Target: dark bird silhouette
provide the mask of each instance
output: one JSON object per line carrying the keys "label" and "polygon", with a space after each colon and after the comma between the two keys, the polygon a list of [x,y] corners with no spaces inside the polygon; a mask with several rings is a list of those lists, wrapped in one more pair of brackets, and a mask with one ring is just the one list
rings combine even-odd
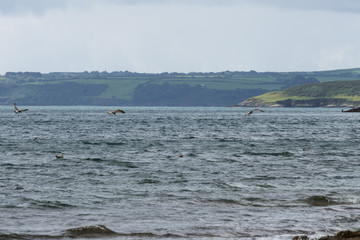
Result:
{"label": "dark bird silhouette", "polygon": [[19,110],[17,106],[16,107],[16,103],[14,103],[14,106],[15,110],[14,111],[16,114],[19,113],[26,111],[28,111],[28,109]]}
{"label": "dark bird silhouette", "polygon": [[265,112],[263,110],[259,109],[254,109],[250,111],[245,114],[245,116],[246,116],[250,115],[254,113],[254,111],[256,111]]}
{"label": "dark bird silhouette", "polygon": [[123,113],[124,115],[125,111],[119,109],[117,110],[112,111],[114,110],[108,110],[107,114],[112,114],[116,115],[116,113]]}
{"label": "dark bird silhouette", "polygon": [[64,153],[61,153],[61,155],[56,155],[54,156],[58,159],[63,159],[64,157]]}

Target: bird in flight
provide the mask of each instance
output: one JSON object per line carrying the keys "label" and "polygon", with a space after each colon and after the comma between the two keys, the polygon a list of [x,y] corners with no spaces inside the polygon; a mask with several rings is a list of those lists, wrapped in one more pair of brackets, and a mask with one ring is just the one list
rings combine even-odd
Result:
{"label": "bird in flight", "polygon": [[17,106],[16,107],[16,103],[14,103],[14,106],[15,110],[14,111],[16,114],[19,113],[29,110],[27,109],[19,110]]}
{"label": "bird in flight", "polygon": [[116,115],[116,113],[123,113],[124,115],[125,111],[119,109],[117,110],[112,111],[114,110],[108,110],[107,114],[112,114]]}
{"label": "bird in flight", "polygon": [[250,115],[254,113],[254,111],[256,111],[265,112],[263,110],[259,109],[254,109],[250,111],[245,114],[245,116],[246,116]]}

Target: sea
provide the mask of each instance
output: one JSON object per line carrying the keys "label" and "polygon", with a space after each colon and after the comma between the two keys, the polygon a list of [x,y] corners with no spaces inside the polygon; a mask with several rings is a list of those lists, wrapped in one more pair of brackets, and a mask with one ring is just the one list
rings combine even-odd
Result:
{"label": "sea", "polygon": [[[250,115],[245,115],[252,108],[212,107],[123,107],[125,114],[108,115],[106,110],[118,107],[72,106],[24,106],[28,111],[15,114],[12,106],[0,106],[0,239],[127,239],[131,240],[146,239],[200,239],[283,240],[302,235],[315,239],[344,230],[359,230],[360,223],[360,113],[344,113],[338,108],[261,108],[265,112],[256,111]],[[62,153],[65,158],[55,158]]]}

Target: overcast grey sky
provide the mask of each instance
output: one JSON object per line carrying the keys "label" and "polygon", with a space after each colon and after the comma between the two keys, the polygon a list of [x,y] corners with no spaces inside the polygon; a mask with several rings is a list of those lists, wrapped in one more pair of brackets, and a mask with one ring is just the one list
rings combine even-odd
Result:
{"label": "overcast grey sky", "polygon": [[50,0],[0,0],[0,74],[10,71],[37,71],[41,72],[68,71],[105,71],[164,72],[213,72],[229,70],[234,71],[313,71],[360,67],[360,1],[356,0]]}

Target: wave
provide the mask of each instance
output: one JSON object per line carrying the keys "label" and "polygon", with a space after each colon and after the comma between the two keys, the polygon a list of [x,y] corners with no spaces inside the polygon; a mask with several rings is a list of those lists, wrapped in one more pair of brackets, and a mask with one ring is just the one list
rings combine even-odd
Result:
{"label": "wave", "polygon": [[331,198],[324,196],[318,195],[316,196],[312,196],[305,199],[303,201],[311,206],[324,206],[337,205],[342,203]]}
{"label": "wave", "polygon": [[124,145],[127,143],[121,142],[107,142],[104,144],[111,146],[119,146]]}
{"label": "wave", "polygon": [[44,209],[59,209],[72,208],[77,206],[58,201],[44,200],[36,200],[31,198],[27,198],[25,197],[21,200],[25,202],[27,207],[37,208]]}
{"label": "wave", "polygon": [[139,167],[132,162],[128,161],[121,161],[113,160],[104,158],[100,158],[94,157],[96,158],[84,158],[83,160],[91,162],[99,163],[106,162],[108,164],[114,165],[121,166],[128,168],[137,168]]}
{"label": "wave", "polygon": [[127,143],[121,142],[103,142],[95,141],[83,140],[82,143],[86,145],[100,145],[104,144],[110,146],[117,146],[124,145]]}
{"label": "wave", "polygon": [[[114,231],[108,228],[104,225],[95,225],[93,226],[87,226],[75,228],[71,228],[54,235],[44,234],[26,234],[10,233],[8,234],[0,232],[0,239],[28,240],[31,239],[111,239],[126,238],[126,239],[134,237],[136,239],[140,238],[149,239],[149,238],[156,239],[167,239],[180,238],[214,238],[216,239],[225,237],[221,234],[211,233],[207,231],[187,232],[182,233],[182,234],[166,232],[165,233],[147,232],[142,232],[122,233]],[[248,237],[252,235],[250,234],[240,232],[232,232],[229,236],[244,237]],[[210,230],[207,228],[203,229],[197,229],[200,230]]]}
{"label": "wave", "polygon": [[119,234],[103,225],[97,225],[95,226],[88,226],[76,228],[72,228],[65,231],[64,236],[73,238],[80,237],[100,237],[117,235]]}
{"label": "wave", "polygon": [[150,232],[142,232],[126,233],[122,233],[116,232],[108,228],[104,225],[97,225],[93,226],[87,226],[75,228],[68,229],[64,231],[59,234],[54,235],[28,234],[22,234],[12,233],[6,234],[0,233],[0,239],[22,239],[20,240],[27,239],[69,239],[67,238],[76,239],[80,239],[87,238],[91,239],[96,238],[102,239],[106,238],[123,237],[133,237],[156,238],[179,238],[184,236],[176,234],[170,233],[158,234]]}
{"label": "wave", "polygon": [[99,142],[93,142],[86,140],[82,141],[83,144],[88,145],[100,145],[103,143]]}
{"label": "wave", "polygon": [[293,153],[285,151],[286,152],[256,152],[246,151],[243,153],[247,155],[260,156],[279,156],[290,157],[294,155]]}
{"label": "wave", "polygon": [[86,161],[99,162],[107,161],[105,159],[99,158],[85,158]]}
{"label": "wave", "polygon": [[156,184],[161,182],[158,180],[146,178],[144,179],[143,179],[137,182],[140,184]]}
{"label": "wave", "polygon": [[237,205],[246,205],[236,200],[223,198],[218,198],[220,199],[207,199],[203,201],[205,202],[218,204],[222,204]]}

